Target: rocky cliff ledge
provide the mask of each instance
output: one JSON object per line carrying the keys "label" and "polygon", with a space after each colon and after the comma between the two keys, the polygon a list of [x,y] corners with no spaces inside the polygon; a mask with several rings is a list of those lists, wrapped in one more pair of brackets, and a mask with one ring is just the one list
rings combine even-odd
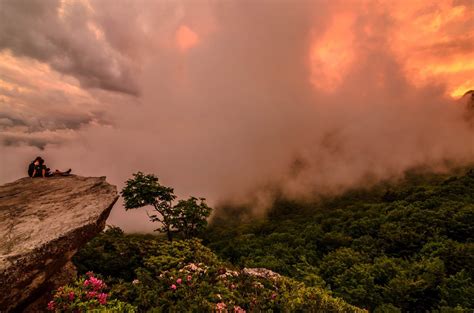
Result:
{"label": "rocky cliff ledge", "polygon": [[71,175],[64,177],[38,178],[23,178],[0,187],[0,312],[21,311],[36,311],[34,303],[42,302],[52,289],[68,282],[75,274],[75,269],[70,260],[79,248],[96,235],[105,227],[105,221],[118,197],[116,187],[107,183],[104,177],[83,177]]}

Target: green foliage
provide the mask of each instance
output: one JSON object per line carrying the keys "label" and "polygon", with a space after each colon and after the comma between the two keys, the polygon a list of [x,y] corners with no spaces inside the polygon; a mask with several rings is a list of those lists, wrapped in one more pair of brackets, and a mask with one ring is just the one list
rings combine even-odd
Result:
{"label": "green foliage", "polygon": [[146,175],[141,172],[138,172],[132,175],[134,178],[126,181],[126,185],[123,189],[121,193],[124,199],[124,205],[127,210],[138,208],[148,205],[152,205],[161,208],[165,208],[169,207],[169,203],[177,197],[172,193],[174,192],[173,188],[163,186],[159,183],[159,179],[155,176],[150,174]]}
{"label": "green foliage", "polygon": [[191,197],[186,200],[179,200],[177,204],[173,206],[173,202],[176,198],[173,188],[167,187],[160,184],[158,179],[155,175],[151,174],[146,175],[141,172],[133,173],[133,178],[126,181],[125,186],[121,192],[126,210],[131,209],[135,209],[147,206],[152,206],[157,214],[148,215],[152,222],[158,222],[161,226],[156,230],[167,234],[166,235],[171,242],[173,232],[178,232],[182,234],[184,238],[188,239],[198,235],[207,227],[207,217],[209,217],[212,210],[205,202],[205,198],[199,198]]}
{"label": "green foliage", "polygon": [[75,263],[79,273],[84,274],[89,271],[102,274],[103,276],[117,279],[132,280],[135,276],[134,269],[143,265],[144,260],[144,256],[156,251],[156,236],[152,235],[141,235],[139,234],[125,235],[121,229],[117,227],[111,227],[97,236],[79,251],[73,258],[73,262]]}
{"label": "green foliage", "polygon": [[408,311],[422,311],[426,308],[433,308],[439,301],[440,297],[438,287],[442,281],[444,269],[443,262],[438,259],[423,259],[423,260],[406,265],[404,269],[399,272],[394,278],[390,280],[384,289],[386,296],[390,300],[405,312]]}
{"label": "green foliage", "polygon": [[473,277],[474,251],[474,170],[460,170],[458,176],[408,173],[405,179],[397,184],[382,183],[367,190],[352,190],[340,196],[315,201],[297,202],[280,198],[276,199],[266,218],[256,221],[249,219],[239,220],[240,215],[232,207],[219,211],[203,238],[205,243],[221,257],[239,266],[263,266],[303,282],[309,285],[326,286],[336,296],[341,297],[350,303],[377,312],[421,312],[437,310],[474,310],[472,301],[473,281],[467,277]]}
{"label": "green foliage", "polygon": [[159,183],[159,179],[155,176],[151,174],[146,175],[141,172],[133,173],[133,179],[127,180],[124,188],[122,189],[121,194],[124,199],[124,205],[126,210],[140,208],[146,206],[153,206],[155,210],[158,214],[149,215],[151,221],[161,223],[161,227],[156,230],[167,234],[169,241],[172,237],[172,220],[175,215],[173,209],[172,202],[176,197],[173,192],[173,188],[163,186]]}
{"label": "green foliage", "polygon": [[442,299],[442,305],[454,307],[458,305],[465,308],[470,308],[474,307],[474,287],[473,276],[468,274],[466,270],[461,270],[455,274],[450,276],[445,279],[440,287],[440,291]]}
{"label": "green foliage", "polygon": [[189,199],[185,200],[179,200],[177,204],[174,207],[174,217],[173,224],[177,230],[179,232],[183,234],[184,238],[189,239],[198,235],[207,227],[207,218],[209,217],[212,210],[205,202],[205,199],[203,198],[198,199],[194,197],[190,197]]}
{"label": "green foliage", "polygon": [[378,306],[373,312],[376,313],[400,313],[402,312],[400,309],[389,303],[387,304],[383,304]]}
{"label": "green foliage", "polygon": [[332,297],[326,292],[319,288],[313,287],[308,287],[301,283],[299,284],[286,278],[287,284],[282,284],[278,286],[280,291],[283,294],[279,302],[278,308],[283,312],[341,312],[354,313],[359,312],[361,313],[366,311],[350,305],[341,299]]}
{"label": "green foliage", "polygon": [[[75,261],[79,269],[93,264],[97,273],[107,273],[106,281],[114,298],[121,303],[125,303],[137,308],[139,312],[309,312],[365,312],[339,299],[335,299],[321,288],[308,287],[303,283],[284,277],[263,277],[249,274],[221,261],[210,249],[202,245],[200,240],[176,240],[171,242],[152,236],[127,235],[113,227],[95,238],[81,251]],[[104,248],[111,245],[121,248],[114,253],[118,257],[128,247],[133,247],[138,256],[133,262],[128,263],[123,259],[123,266],[114,268],[119,272],[114,273],[105,264],[99,265],[102,260],[109,260],[110,254],[102,259]],[[122,274],[125,265],[129,265],[135,274],[131,277]],[[89,258],[95,254],[98,258],[92,264]]]}

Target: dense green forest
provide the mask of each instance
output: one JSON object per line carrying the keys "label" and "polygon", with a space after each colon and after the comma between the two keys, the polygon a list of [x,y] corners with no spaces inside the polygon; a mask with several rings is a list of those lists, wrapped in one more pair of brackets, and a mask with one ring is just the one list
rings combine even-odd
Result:
{"label": "dense green forest", "polygon": [[[104,297],[109,297],[109,308],[125,312],[363,312],[360,308],[373,312],[474,312],[474,242],[474,170],[462,169],[447,175],[409,172],[402,181],[380,183],[367,189],[351,190],[339,196],[322,198],[312,201],[291,201],[278,196],[264,218],[249,218],[250,207],[223,207],[218,209],[210,225],[195,239],[176,238],[170,242],[165,235],[124,234],[119,228],[112,228],[92,240],[75,256],[74,261],[82,278],[56,293],[53,309],[67,302],[69,292],[82,293],[87,297],[91,290],[85,280],[97,280],[95,274],[107,285],[107,296],[102,293],[88,303],[78,302],[73,305],[95,308]],[[243,268],[267,268],[281,275],[277,278],[246,275]]]}
{"label": "dense green forest", "polygon": [[249,208],[227,208],[215,219],[205,235],[205,243],[221,257],[238,266],[265,267],[303,282],[309,286],[321,286],[356,306],[379,312],[420,312],[455,309],[459,311],[474,312],[474,285],[473,281],[474,249],[474,170],[458,170],[457,175],[443,175],[407,173],[405,179],[397,183],[381,183],[366,190],[352,190],[340,196],[305,202],[290,201],[283,199],[276,200],[266,218],[244,222],[238,217]]}

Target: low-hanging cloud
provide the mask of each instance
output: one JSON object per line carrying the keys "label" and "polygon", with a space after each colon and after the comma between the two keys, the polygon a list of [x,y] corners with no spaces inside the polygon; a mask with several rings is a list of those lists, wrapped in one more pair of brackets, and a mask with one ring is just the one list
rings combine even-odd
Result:
{"label": "low-hanging cloud", "polygon": [[[474,130],[465,118],[465,106],[447,97],[454,71],[438,74],[441,68],[464,61],[452,57],[469,55],[469,41],[436,42],[434,36],[418,47],[399,39],[396,29],[406,29],[396,8],[373,1],[350,2],[327,1],[204,1],[182,2],[121,1],[116,3],[79,1],[66,5],[70,1],[14,4],[3,1],[3,16],[13,12],[20,22],[16,25],[8,18],[8,28],[0,27],[0,48],[8,49],[17,60],[27,57],[49,65],[48,77],[60,72],[76,78],[57,88],[50,84],[46,90],[48,95],[62,91],[67,100],[42,101],[47,116],[29,113],[8,104],[17,101],[32,109],[34,100],[23,100],[28,91],[5,97],[0,113],[0,130],[3,124],[2,164],[12,164],[0,172],[0,180],[5,182],[23,174],[25,163],[39,152],[34,146],[41,146],[41,153],[53,167],[72,168],[82,175],[107,175],[118,187],[137,170],[156,173],[164,184],[173,186],[180,196],[205,196],[214,204],[223,202],[250,203],[257,208],[271,196],[267,191],[275,186],[287,196],[294,197],[341,192],[349,188],[401,176],[405,170],[419,166],[442,170],[448,164],[466,164],[474,160]],[[438,6],[426,5],[414,12],[415,24],[439,13],[444,24],[435,31],[455,39],[463,31],[469,39],[473,32],[469,19],[469,4],[449,4],[451,15],[443,15],[444,2]],[[119,206],[113,210],[110,221],[129,230],[152,230],[144,213],[127,213]],[[411,74],[422,53],[435,65],[421,76]],[[468,83],[465,69],[452,81]],[[40,93],[31,81],[30,97]],[[68,60],[69,67],[61,67],[58,56]],[[53,31],[55,23],[65,23],[68,27]],[[39,128],[35,121],[38,116],[40,121],[52,121]],[[48,15],[53,24],[38,22]],[[11,74],[9,83],[21,86],[21,78],[15,84]],[[43,140],[40,145],[25,139]],[[402,48],[402,44],[408,45],[413,53]]]}

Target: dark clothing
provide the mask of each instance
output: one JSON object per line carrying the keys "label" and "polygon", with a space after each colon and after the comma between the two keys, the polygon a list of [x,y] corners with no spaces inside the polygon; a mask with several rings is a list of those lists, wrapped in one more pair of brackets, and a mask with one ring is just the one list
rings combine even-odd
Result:
{"label": "dark clothing", "polygon": [[[36,165],[33,163],[32,162],[29,166],[28,170],[28,174],[30,177],[43,177],[43,169],[46,171],[45,176],[49,176],[49,172],[45,165]],[[36,169],[36,173],[35,171]],[[34,176],[33,175],[34,173]]]}
{"label": "dark clothing", "polygon": [[33,176],[35,166],[33,162],[32,161],[29,165],[28,170],[28,176],[31,177]]}
{"label": "dark clothing", "polygon": [[45,166],[43,165],[38,165],[36,166],[35,167],[35,176],[33,177],[43,177],[43,169],[45,169]]}
{"label": "dark clothing", "polygon": [[[70,175],[71,171],[71,169],[67,170],[68,171],[63,172],[56,170],[54,173],[50,171],[50,167],[49,169],[44,163],[44,161],[41,157],[37,157],[34,161],[29,164],[28,171],[28,175],[31,177],[43,177],[43,170],[44,172],[44,177],[49,177],[57,175],[66,176]],[[35,165],[35,162],[40,163],[37,165]]]}

